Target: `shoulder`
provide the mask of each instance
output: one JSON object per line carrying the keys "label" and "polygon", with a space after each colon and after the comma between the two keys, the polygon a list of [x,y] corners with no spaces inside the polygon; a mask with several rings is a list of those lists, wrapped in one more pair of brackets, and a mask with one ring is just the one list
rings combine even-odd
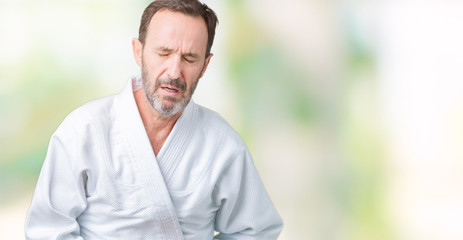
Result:
{"label": "shoulder", "polygon": [[114,110],[113,106],[114,102],[114,96],[109,96],[88,102],[77,108],[67,115],[55,132],[55,135],[59,134],[64,137],[66,136],[79,134],[79,135],[87,133],[98,127],[100,128],[110,122],[114,115]]}
{"label": "shoulder", "polygon": [[232,147],[237,150],[243,150],[247,149],[246,145],[243,139],[223,117],[218,113],[205,107],[196,104],[197,111],[198,115],[198,127],[203,131],[209,134],[218,134],[222,136],[222,142]]}
{"label": "shoulder", "polygon": [[218,130],[224,134],[229,135],[233,137],[241,139],[241,138],[238,134],[228,122],[218,113],[212,110],[197,104],[196,105],[198,114],[199,126],[203,128],[212,129]]}

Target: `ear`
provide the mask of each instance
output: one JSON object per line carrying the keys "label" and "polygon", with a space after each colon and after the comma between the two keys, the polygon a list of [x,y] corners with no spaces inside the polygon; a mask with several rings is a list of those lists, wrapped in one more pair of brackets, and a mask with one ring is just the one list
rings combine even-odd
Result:
{"label": "ear", "polygon": [[205,63],[201,73],[200,78],[202,78],[207,68],[211,58],[212,58],[213,54],[211,52],[205,60]]}
{"label": "ear", "polygon": [[142,57],[143,45],[138,38],[133,38],[132,41],[133,52],[135,60],[138,65],[138,66],[142,67]]}

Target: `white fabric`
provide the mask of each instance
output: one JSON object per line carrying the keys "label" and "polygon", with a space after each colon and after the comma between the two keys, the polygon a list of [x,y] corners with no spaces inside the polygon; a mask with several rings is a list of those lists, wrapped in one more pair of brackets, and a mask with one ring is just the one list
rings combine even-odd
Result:
{"label": "white fabric", "polygon": [[282,222],[263,186],[244,142],[219,115],[190,101],[157,156],[153,152],[133,96],[133,88],[137,89],[137,81],[130,81],[120,95],[105,98],[88,103],[69,114],[51,137],[49,147],[26,220],[26,239],[191,239],[213,239],[214,230],[220,233],[215,239],[276,239],[282,228]]}

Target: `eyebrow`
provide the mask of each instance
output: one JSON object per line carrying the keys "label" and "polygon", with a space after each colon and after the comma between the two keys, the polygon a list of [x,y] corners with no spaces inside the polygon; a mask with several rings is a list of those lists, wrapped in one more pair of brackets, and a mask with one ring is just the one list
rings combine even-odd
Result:
{"label": "eyebrow", "polygon": [[160,47],[156,48],[156,51],[167,52],[173,52],[173,50],[169,48],[165,47]]}
{"label": "eyebrow", "polygon": [[189,52],[182,55],[190,57],[197,59],[199,58],[199,55],[191,52]]}
{"label": "eyebrow", "polygon": [[[157,49],[156,47],[156,51],[161,52],[166,52],[170,53],[173,52],[173,49],[166,47],[158,47]],[[199,55],[195,53],[191,52],[188,52],[181,55],[191,57],[197,59],[199,58]]]}

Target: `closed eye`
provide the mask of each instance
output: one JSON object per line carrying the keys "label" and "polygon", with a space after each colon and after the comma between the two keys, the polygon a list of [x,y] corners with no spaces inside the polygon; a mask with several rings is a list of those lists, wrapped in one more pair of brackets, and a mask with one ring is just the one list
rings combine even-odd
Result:
{"label": "closed eye", "polygon": [[199,56],[197,54],[191,53],[187,53],[183,55],[183,59],[189,63],[194,63],[197,59],[198,61]]}
{"label": "closed eye", "polygon": [[183,57],[185,58],[183,59],[189,63],[191,63],[195,62],[195,59],[187,57]]}
{"label": "closed eye", "polygon": [[172,50],[168,48],[162,47],[158,48],[157,47],[156,51],[158,55],[163,57],[168,56],[172,53]]}
{"label": "closed eye", "polygon": [[170,52],[162,51],[163,52],[158,52],[158,55],[164,57],[165,56],[169,56],[170,54]]}

